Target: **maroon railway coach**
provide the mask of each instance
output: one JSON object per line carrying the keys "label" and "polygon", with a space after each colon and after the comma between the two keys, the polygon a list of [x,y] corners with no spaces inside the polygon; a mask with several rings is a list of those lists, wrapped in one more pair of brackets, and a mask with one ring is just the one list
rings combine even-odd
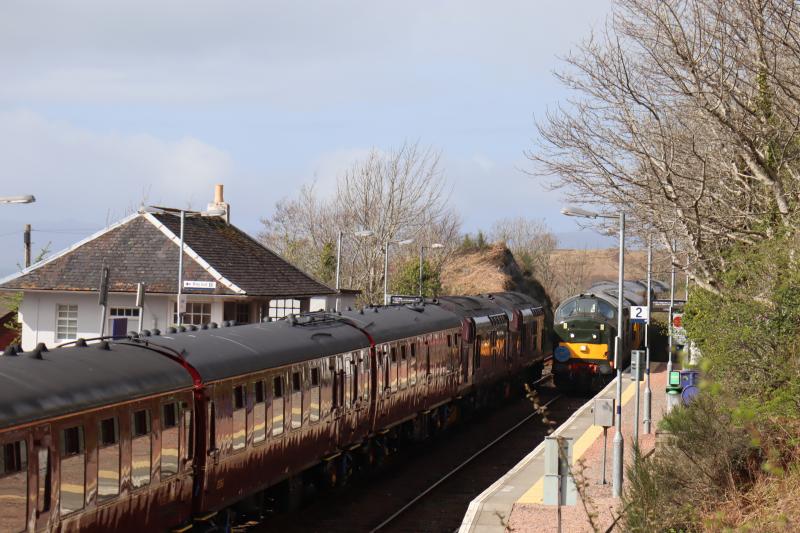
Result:
{"label": "maroon railway coach", "polygon": [[184,530],[193,525],[213,525],[230,507],[263,501],[264,491],[282,487],[290,493],[309,480],[337,485],[347,476],[355,462],[370,463],[389,452],[389,440],[401,435],[420,439],[445,424],[462,405],[472,406],[507,389],[507,384],[541,371],[543,318],[539,303],[516,292],[475,297],[453,297],[337,313],[309,313],[270,323],[218,328],[213,326],[173,333],[148,332],[128,338],[18,354],[9,349],[0,361],[0,531],[133,531]]}

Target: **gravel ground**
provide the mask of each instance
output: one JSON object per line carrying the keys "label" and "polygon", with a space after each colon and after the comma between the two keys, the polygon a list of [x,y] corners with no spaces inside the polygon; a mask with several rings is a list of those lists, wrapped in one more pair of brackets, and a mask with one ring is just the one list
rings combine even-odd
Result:
{"label": "gravel ground", "polygon": [[[603,439],[602,435],[595,441],[582,457],[585,462],[584,476],[589,483],[587,498],[590,508],[596,516],[595,523],[600,531],[606,531],[612,524],[617,513],[618,500],[612,497],[611,477],[612,459],[612,443],[615,432],[613,427],[608,430],[608,445],[606,463],[606,485],[601,485],[602,475],[602,467]],[[553,506],[526,504],[515,504],[509,520],[508,530],[517,533],[557,532],[557,508]],[[664,412],[665,406],[666,364],[660,363],[653,363],[651,372],[652,408],[653,421],[651,434],[647,435],[640,429],[640,444],[643,454],[649,452],[655,445],[655,429]],[[592,532],[586,512],[579,498],[577,505],[561,507],[562,531],[571,533],[576,532]],[[623,431],[626,463],[632,459],[633,441],[632,431],[634,414],[635,396],[623,406]],[[644,384],[642,381],[642,402]]]}

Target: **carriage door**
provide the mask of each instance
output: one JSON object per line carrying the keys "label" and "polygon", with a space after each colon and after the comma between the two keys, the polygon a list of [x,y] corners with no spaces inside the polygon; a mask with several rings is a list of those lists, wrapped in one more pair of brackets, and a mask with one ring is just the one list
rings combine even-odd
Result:
{"label": "carriage door", "polygon": [[35,503],[36,507],[33,513],[36,525],[35,530],[47,529],[50,516],[52,502],[53,470],[53,447],[50,426],[46,425],[34,428],[32,434],[33,449],[29,456],[37,474],[29,477],[31,481],[28,490],[29,495],[34,494],[36,495],[29,497],[29,501]]}

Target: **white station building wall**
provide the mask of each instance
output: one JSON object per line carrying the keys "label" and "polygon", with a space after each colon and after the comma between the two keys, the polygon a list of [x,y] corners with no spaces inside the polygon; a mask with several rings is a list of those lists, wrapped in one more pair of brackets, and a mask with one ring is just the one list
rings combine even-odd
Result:
{"label": "white station building wall", "polygon": [[[24,296],[19,308],[19,319],[22,325],[22,347],[26,352],[32,349],[41,341],[49,347],[68,341],[56,339],[58,305],[78,305],[76,338],[92,338],[100,335],[100,322],[102,309],[98,304],[98,295],[64,292],[37,292],[25,291]],[[147,295],[145,300],[142,329],[164,329],[173,323],[172,312],[176,296],[164,295]],[[110,294],[108,298],[108,309],[115,308],[135,308],[135,294]],[[222,323],[224,302],[218,299],[198,297],[193,297],[189,300],[211,302],[211,322]],[[127,327],[127,331],[139,329],[138,317],[129,317]],[[108,311],[105,335],[111,334]]]}

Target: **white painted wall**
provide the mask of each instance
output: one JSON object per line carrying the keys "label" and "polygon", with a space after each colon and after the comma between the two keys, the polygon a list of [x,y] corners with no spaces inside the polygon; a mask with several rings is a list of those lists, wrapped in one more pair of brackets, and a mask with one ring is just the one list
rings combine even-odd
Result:
{"label": "white painted wall", "polygon": [[[22,348],[27,351],[32,350],[40,341],[51,347],[64,341],[56,341],[56,317],[58,304],[78,305],[78,337],[90,338],[99,336],[101,308],[98,304],[98,295],[94,293],[52,292],[30,292],[26,291],[19,308],[19,319],[22,325]],[[142,329],[160,328],[162,331],[172,323],[172,313],[175,297],[167,295],[146,295]],[[221,323],[223,317],[224,301],[210,297],[192,296],[190,301],[200,301],[211,302],[211,321]],[[135,294],[109,294],[109,307],[135,307]],[[138,329],[138,321],[134,318],[129,318],[128,330]],[[110,333],[107,322],[106,334]]]}
{"label": "white painted wall", "polygon": [[356,295],[350,294],[344,294],[336,296],[338,295],[316,296],[310,298],[309,311],[332,310],[337,309],[336,304],[337,299],[339,300],[338,307],[339,311],[345,309],[349,306],[350,307],[355,308]]}

